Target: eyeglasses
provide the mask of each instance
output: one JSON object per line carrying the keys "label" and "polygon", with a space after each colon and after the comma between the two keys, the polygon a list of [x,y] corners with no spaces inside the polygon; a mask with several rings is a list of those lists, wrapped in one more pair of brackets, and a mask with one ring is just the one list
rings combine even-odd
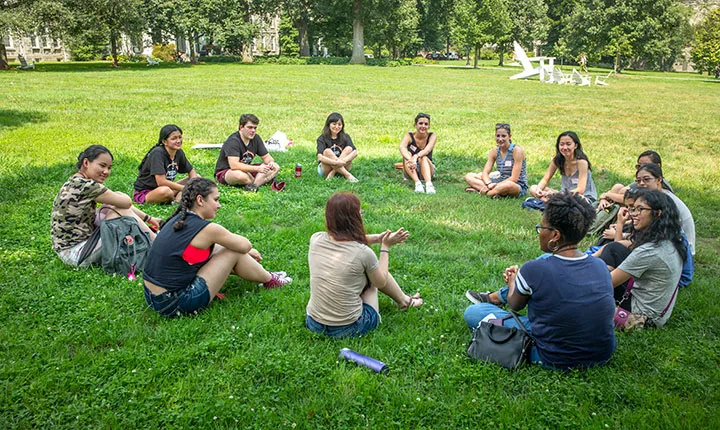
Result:
{"label": "eyeglasses", "polygon": [[536,233],[539,234],[540,234],[541,230],[543,230],[543,229],[552,231],[557,229],[553,227],[543,226],[539,224],[538,223],[535,227]]}
{"label": "eyeglasses", "polygon": [[636,183],[640,184],[643,183],[648,184],[652,182],[657,180],[657,178],[651,176],[648,176],[644,177],[636,177]]}
{"label": "eyeglasses", "polygon": [[652,211],[653,209],[648,207],[636,206],[632,207],[628,207],[628,212],[631,214],[639,214],[644,210]]}

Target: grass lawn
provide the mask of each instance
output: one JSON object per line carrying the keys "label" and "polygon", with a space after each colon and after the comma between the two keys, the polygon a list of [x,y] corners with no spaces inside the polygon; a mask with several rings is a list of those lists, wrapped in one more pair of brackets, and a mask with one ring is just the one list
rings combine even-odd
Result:
{"label": "grass lawn", "polygon": [[[719,428],[720,397],[720,292],[720,170],[720,82],[694,75],[629,72],[609,80],[610,86],[583,88],[507,80],[517,69],[447,67],[273,66],[230,64],[147,67],[143,64],[110,71],[106,64],[37,64],[37,70],[0,72],[0,321],[0,426],[6,428],[54,427],[79,428],[253,427],[546,428],[571,427],[606,428]],[[580,135],[600,191],[633,178],[636,155],[648,148],[662,153],[666,177],[693,212],[698,234],[695,281],[683,291],[666,328],[618,335],[618,348],[608,367],[561,374],[530,366],[514,372],[470,360],[464,353],[471,334],[463,322],[464,290],[500,288],[503,268],[534,258],[540,253],[534,228],[541,215],[521,210],[519,200],[491,200],[463,192],[462,174],[480,170],[492,146],[495,122],[510,122],[514,141],[526,148],[530,181],[538,182],[552,157],[557,134],[570,128]],[[195,143],[220,143],[237,128],[239,114],[252,111],[262,119],[258,132],[265,139],[280,129],[296,142],[289,152],[274,155],[289,186],[280,194],[265,188],[253,195],[222,187],[219,223],[249,238],[263,255],[266,269],[287,271],[295,280],[287,289],[267,291],[235,278],[223,290],[227,297],[196,317],[166,320],[146,308],[140,283],[105,275],[101,269],[77,270],[64,266],[50,248],[49,220],[53,197],[73,170],[78,152],[94,142],[108,146],[116,156],[112,175],[105,183],[112,189],[131,193],[140,158],[156,142],[160,127],[171,122],[183,127],[186,153],[202,176],[211,176],[218,150],[190,150]],[[313,335],[304,328],[305,307],[309,297],[307,251],[310,234],[324,229],[324,203],[338,190],[355,191],[361,198],[369,233],[402,226],[412,233],[408,242],[391,250],[390,268],[407,292],[421,291],[426,305],[402,314],[386,296],[381,297],[382,326],[366,338],[338,341]],[[397,146],[418,111],[432,114],[431,130],[438,134],[436,196],[416,195],[391,164],[399,159]],[[361,182],[324,181],[315,174],[315,143],[328,113],[339,110],[360,153],[352,169]],[[382,377],[336,358],[344,346],[389,363],[390,373]],[[145,206],[154,216],[168,216],[171,207]],[[303,163],[303,177],[291,178],[296,162]]]}

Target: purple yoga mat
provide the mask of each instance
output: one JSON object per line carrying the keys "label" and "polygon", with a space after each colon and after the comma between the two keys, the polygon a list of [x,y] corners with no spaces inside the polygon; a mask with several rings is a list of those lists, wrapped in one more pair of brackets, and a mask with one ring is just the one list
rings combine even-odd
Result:
{"label": "purple yoga mat", "polygon": [[388,366],[382,362],[358,353],[354,351],[347,348],[343,348],[340,352],[339,357],[356,363],[365,367],[369,368],[375,372],[378,373],[386,374],[389,370]]}

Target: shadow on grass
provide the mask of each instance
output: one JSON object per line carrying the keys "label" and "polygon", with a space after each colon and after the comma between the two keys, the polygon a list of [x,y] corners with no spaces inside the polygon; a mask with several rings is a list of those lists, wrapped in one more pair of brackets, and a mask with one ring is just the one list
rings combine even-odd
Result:
{"label": "shadow on grass", "polygon": [[0,109],[0,129],[7,127],[9,128],[18,127],[28,123],[36,122],[35,123],[47,121],[47,116],[43,113],[35,111],[26,111],[7,109]]}

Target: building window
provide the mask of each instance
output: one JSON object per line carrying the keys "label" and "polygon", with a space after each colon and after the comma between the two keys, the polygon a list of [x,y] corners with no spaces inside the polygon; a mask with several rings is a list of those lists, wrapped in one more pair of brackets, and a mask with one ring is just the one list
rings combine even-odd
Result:
{"label": "building window", "polygon": [[51,48],[51,39],[47,36],[45,36],[42,38],[43,42],[43,47],[47,49]]}
{"label": "building window", "polygon": [[32,48],[37,49],[41,48],[40,47],[40,44],[39,39],[37,35],[34,34],[30,36],[31,44]]}
{"label": "building window", "polygon": [[61,47],[61,41],[58,39],[54,39],[54,46],[56,49],[60,49]]}
{"label": "building window", "polygon": [[9,34],[3,37],[3,42],[6,47],[11,49],[14,48],[13,44],[13,40],[11,36]]}

